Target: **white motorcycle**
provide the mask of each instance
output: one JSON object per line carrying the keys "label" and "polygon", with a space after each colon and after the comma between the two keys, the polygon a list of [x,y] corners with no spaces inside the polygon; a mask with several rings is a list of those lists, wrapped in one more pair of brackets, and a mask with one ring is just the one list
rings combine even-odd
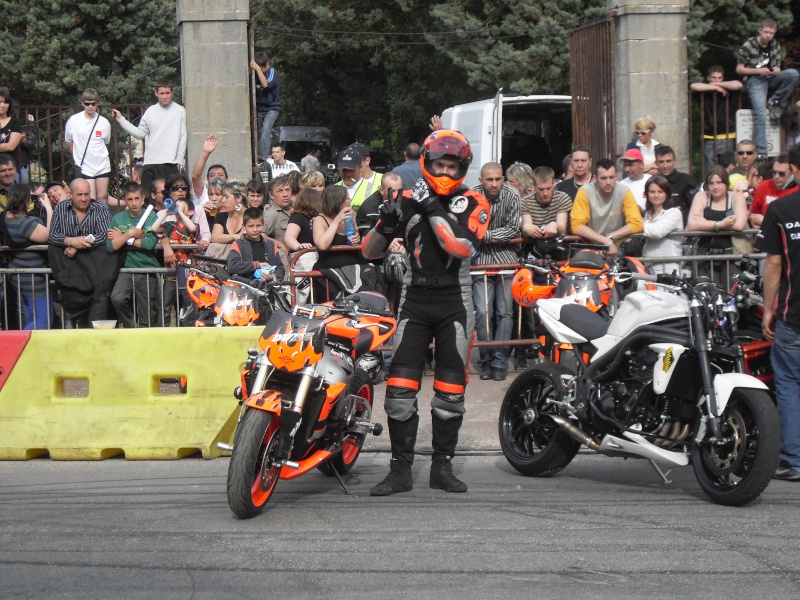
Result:
{"label": "white motorcycle", "polygon": [[736,305],[723,300],[723,291],[707,280],[685,281],[668,276],[630,275],[636,279],[652,281],[669,291],[639,291],[629,294],[611,320],[567,299],[538,300],[536,313],[557,342],[574,345],[579,363],[577,373],[550,361],[537,364],[518,377],[506,393],[500,409],[499,432],[502,449],[510,464],[525,476],[551,476],[568,466],[582,444],[607,456],[646,458],[666,484],[669,470],[692,463],[699,485],[715,503],[734,506],[744,505],[760,495],[768,485],[777,466],[780,447],[780,429],[777,411],[765,384],[732,365],[742,364],[742,349],[732,332],[736,319]]}

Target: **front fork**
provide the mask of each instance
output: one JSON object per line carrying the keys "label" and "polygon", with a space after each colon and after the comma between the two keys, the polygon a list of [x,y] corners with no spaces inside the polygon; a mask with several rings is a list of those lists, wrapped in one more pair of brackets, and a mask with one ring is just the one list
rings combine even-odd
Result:
{"label": "front fork", "polygon": [[305,401],[313,379],[313,369],[306,369],[302,374],[293,403],[290,407],[282,407],[280,414],[280,433],[278,443],[276,447],[275,456],[276,461],[280,464],[288,464],[288,458],[294,441],[294,437],[298,430],[302,421],[302,414]]}
{"label": "front fork", "polygon": [[[703,305],[698,299],[692,298],[690,305],[695,350],[699,358],[704,394],[704,401],[708,418],[708,425],[711,429],[713,438],[720,438],[720,420],[718,416],[718,408],[711,370],[707,333],[705,329],[702,311]],[[700,442],[704,436],[705,427],[700,426],[695,436],[695,442]]]}

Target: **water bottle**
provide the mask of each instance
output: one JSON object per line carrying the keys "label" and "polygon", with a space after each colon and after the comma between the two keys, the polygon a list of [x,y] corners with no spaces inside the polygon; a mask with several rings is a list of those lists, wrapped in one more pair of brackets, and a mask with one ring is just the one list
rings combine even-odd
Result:
{"label": "water bottle", "polygon": [[177,214],[179,208],[177,202],[170,198],[166,198],[164,201],[164,206],[168,214],[173,215]]}
{"label": "water bottle", "polygon": [[351,236],[355,235],[356,231],[354,220],[352,215],[347,215],[344,220],[345,230],[345,234],[348,239],[348,245],[354,245],[350,239]]}

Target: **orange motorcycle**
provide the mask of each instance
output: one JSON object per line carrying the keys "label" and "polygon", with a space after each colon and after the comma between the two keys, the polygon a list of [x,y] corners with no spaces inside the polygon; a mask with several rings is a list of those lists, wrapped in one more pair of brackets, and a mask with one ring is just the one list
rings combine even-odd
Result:
{"label": "orange motorcycle", "polygon": [[259,339],[260,351],[251,349],[241,373],[241,384],[234,392],[242,406],[232,447],[219,446],[232,452],[227,479],[228,503],[234,514],[243,520],[260,514],[273,493],[278,479],[294,479],[315,468],[336,478],[346,491],[341,475],[349,471],[356,462],[367,434],[380,435],[383,425],[371,422],[374,389],[373,384],[383,368],[382,355],[376,349],[390,339],[396,328],[396,321],[384,296],[371,292],[361,292],[321,305],[296,306],[291,312],[279,310],[272,314]]}
{"label": "orange motorcycle", "polygon": [[281,292],[282,287],[292,283],[272,280],[252,280],[227,274],[224,261],[196,255],[193,263],[180,263],[187,271],[187,293],[195,305],[196,317],[194,325],[198,327],[217,326],[236,326],[263,325],[275,310],[291,311],[291,306]]}

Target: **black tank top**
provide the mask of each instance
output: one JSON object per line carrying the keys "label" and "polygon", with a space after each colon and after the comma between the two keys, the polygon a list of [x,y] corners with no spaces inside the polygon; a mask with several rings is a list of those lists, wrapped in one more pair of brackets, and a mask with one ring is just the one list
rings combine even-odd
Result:
{"label": "black tank top", "polygon": [[[727,206],[726,210],[716,210],[711,208],[711,199],[710,194],[707,194],[708,198],[706,207],[704,208],[703,217],[708,220],[718,222],[733,214],[732,203],[732,193],[728,191],[727,198]],[[698,243],[698,247],[718,249],[728,249],[732,248],[732,241],[730,236],[701,237]]]}

